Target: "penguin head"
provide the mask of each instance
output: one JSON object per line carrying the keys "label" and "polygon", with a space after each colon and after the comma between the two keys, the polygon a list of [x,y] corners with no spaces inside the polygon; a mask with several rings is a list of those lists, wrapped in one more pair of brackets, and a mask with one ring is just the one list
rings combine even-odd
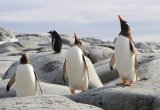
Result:
{"label": "penguin head", "polygon": [[75,33],[74,32],[74,36],[75,40],[74,45],[79,46],[77,47],[82,48],[82,43],[79,38],[78,39]]}
{"label": "penguin head", "polygon": [[54,31],[50,31],[46,33],[52,34],[53,32]]}
{"label": "penguin head", "polygon": [[22,56],[20,60],[20,64],[25,64],[29,63],[29,61],[27,57],[26,53],[22,53]]}
{"label": "penguin head", "polygon": [[54,30],[52,31],[47,32],[50,34],[51,34],[52,38],[56,38],[54,39],[60,38],[60,35]]}
{"label": "penguin head", "polygon": [[46,32],[50,34],[52,38],[54,38],[53,33],[55,31],[48,31],[50,32]]}
{"label": "penguin head", "polygon": [[128,33],[126,32],[130,31],[130,27],[127,21],[125,21],[119,14],[118,17],[120,21],[121,28],[121,32]]}

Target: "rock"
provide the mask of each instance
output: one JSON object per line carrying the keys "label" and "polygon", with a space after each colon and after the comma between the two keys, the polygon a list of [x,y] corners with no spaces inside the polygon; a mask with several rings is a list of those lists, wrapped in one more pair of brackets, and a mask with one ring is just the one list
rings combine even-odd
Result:
{"label": "rock", "polygon": [[100,45],[99,46],[107,47],[113,49],[114,51],[114,42],[108,41],[106,42],[104,42]]}
{"label": "rock", "polygon": [[[40,80],[43,82],[58,84],[62,85],[66,85],[69,83],[65,83],[62,78],[63,66],[65,59],[65,57],[67,49],[63,49],[61,53],[59,54],[54,54],[50,52],[43,53],[39,53],[34,55],[29,58],[31,62],[34,67],[35,71],[37,74]],[[89,78],[90,82],[89,84],[89,88],[96,88],[101,87],[103,86],[93,66],[93,65],[90,60],[86,57],[87,64],[88,64],[90,68],[89,69]],[[20,62],[16,62],[10,67],[6,73],[5,77],[3,78],[7,79],[10,79],[16,71],[17,66],[19,63]]]}
{"label": "rock", "polygon": [[103,83],[107,83],[119,77],[118,73],[116,69],[113,71],[110,70],[110,63],[109,65],[110,61],[110,57],[109,59],[104,60],[94,64],[94,66],[98,75],[102,82]]}
{"label": "rock", "polygon": [[20,45],[25,49],[34,49],[39,47],[34,41],[26,40],[21,40],[17,43]]}
{"label": "rock", "polygon": [[7,42],[12,40],[10,39],[15,39],[15,33],[5,29],[1,27],[0,28],[0,41],[2,41]]}
{"label": "rock", "polygon": [[0,100],[2,98],[11,97],[15,97],[16,95],[16,94],[15,90],[12,89],[8,92],[6,91],[6,87],[8,83],[9,80],[7,79],[5,80],[1,80],[0,83]]}
{"label": "rock", "polygon": [[[64,54],[62,50],[62,53],[58,54],[53,54],[53,52],[39,53],[29,57],[29,59],[35,70],[35,71],[37,74],[39,78],[42,82],[52,83],[59,84],[65,84],[62,79],[62,69],[64,61],[65,54]],[[10,79],[16,71],[17,66],[19,63],[19,61],[15,63],[7,72],[5,78]]]}
{"label": "rock", "polygon": [[95,46],[91,46],[89,45],[85,47],[84,50],[83,49],[85,55],[89,57],[92,62],[92,63],[96,63],[103,60],[110,58],[113,52],[113,50],[109,48],[105,47]]}
{"label": "rock", "polygon": [[89,38],[82,38],[83,41],[88,42],[92,44],[100,44],[104,42],[102,40],[91,37],[87,37]]}
{"label": "rock", "polygon": [[70,45],[70,46],[74,44],[75,39],[73,37],[65,36],[61,36],[62,38],[62,43],[66,45]]}
{"label": "rock", "polygon": [[148,51],[156,50],[157,46],[155,44],[151,43],[145,43],[139,42],[134,45],[140,50],[145,51],[149,50]]}
{"label": "rock", "polygon": [[6,42],[8,43],[4,43],[0,45],[0,54],[6,53],[4,54],[9,53],[20,51],[22,50],[20,49],[24,48],[19,45],[19,44],[11,42]]}
{"label": "rock", "polygon": [[50,35],[46,35],[32,34],[17,34],[16,36],[19,40],[22,45],[23,45],[23,41],[25,44],[24,46],[28,46],[26,44],[27,42],[31,42],[32,46],[34,42],[34,45],[42,45],[51,44],[51,37],[48,36]]}
{"label": "rock", "polygon": [[24,109],[39,110],[43,109],[46,110],[75,110],[79,109],[84,110],[103,110],[101,109],[90,105],[77,103],[66,98],[62,96],[50,95],[43,95],[41,96],[24,97],[15,98],[17,97],[13,98],[6,98],[0,99],[1,104],[0,109],[7,109],[11,110],[11,109],[13,110],[22,109],[26,110]]}
{"label": "rock", "polygon": [[85,59],[87,63],[87,65],[89,69],[89,88],[96,88],[103,87],[103,85],[100,79],[99,80],[99,76],[98,76],[94,67],[92,63],[88,57],[85,57]]}
{"label": "rock", "polygon": [[0,58],[0,80],[4,78],[5,76],[5,74],[10,67],[11,65],[12,67],[12,65],[15,61],[19,60],[19,56],[14,57],[16,56],[11,56],[1,55]]}
{"label": "rock", "polygon": [[110,84],[107,83],[104,87],[96,89],[94,89],[72,96],[68,96],[68,97],[77,102],[90,104],[102,108],[106,110],[118,110],[116,109],[124,110],[122,109],[129,110],[156,110],[160,109],[160,104],[159,106],[160,100],[160,96],[159,98],[160,92],[160,78],[159,80],[160,74],[159,70],[160,60],[160,54],[156,54],[155,56],[152,52],[152,54],[140,54],[138,60],[139,58],[139,65],[138,69],[139,75],[141,78],[144,78],[148,80],[140,81],[136,81],[134,85],[131,87],[124,87],[115,85],[119,80],[112,81],[115,82],[113,83],[109,82]]}
{"label": "rock", "polygon": [[[69,95],[71,94],[69,88],[66,86],[59,85],[46,83],[42,82],[40,82],[40,83],[43,93],[40,92],[39,86],[38,85],[39,94],[37,95]],[[2,80],[0,86],[0,98],[11,97],[15,97],[16,95],[15,89],[15,85],[13,85],[13,88],[12,86],[9,92],[6,91],[6,87],[10,79],[4,79],[6,80]]]}

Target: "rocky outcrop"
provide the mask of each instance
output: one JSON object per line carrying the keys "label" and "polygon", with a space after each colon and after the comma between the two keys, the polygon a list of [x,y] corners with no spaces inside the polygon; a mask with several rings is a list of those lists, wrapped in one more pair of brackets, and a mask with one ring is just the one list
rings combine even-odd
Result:
{"label": "rocky outcrop", "polygon": [[11,41],[11,39],[16,39],[15,34],[17,33],[13,32],[12,32],[1,27],[0,28],[0,42],[3,42],[1,41],[6,42]]}
{"label": "rocky outcrop", "polygon": [[92,63],[96,63],[103,60],[110,58],[113,52],[113,50],[107,47],[95,46],[91,46],[89,45],[87,46],[83,49],[84,53],[87,57],[89,57],[92,62]]}
{"label": "rocky outcrop", "polygon": [[[66,86],[59,85],[55,84],[46,83],[44,82],[40,82],[40,83],[43,93],[41,93],[39,88],[38,87],[39,93],[38,95],[69,95],[71,94],[69,88]],[[1,81],[0,88],[0,98],[13,97],[17,96],[16,95],[15,89],[15,85],[12,86],[9,92],[6,91],[6,87],[9,81],[9,79],[4,79],[6,80]]]}
{"label": "rocky outcrop", "polygon": [[[63,82],[62,77],[62,69],[67,51],[74,42],[74,38],[66,35],[61,35],[63,43],[62,52],[56,55],[52,50],[51,45],[51,39],[49,35],[27,34],[16,34],[16,38],[19,40],[15,42],[6,42],[0,45],[0,76],[2,79],[0,83],[0,100],[1,104],[0,109],[23,109],[43,109],[70,109],[68,110],[77,109],[100,109],[93,106],[96,106],[106,110],[160,110],[160,74],[159,70],[160,62],[160,43],[152,43],[147,42],[145,43],[139,42],[135,44],[138,50],[138,68],[139,76],[144,79],[141,81],[136,81],[132,87],[124,87],[115,85],[120,81],[117,70],[111,71],[109,67],[110,58],[114,50],[114,42],[106,42],[93,38],[81,38],[83,45],[83,51],[86,56],[85,58],[87,62],[89,69],[89,90],[83,92],[79,91],[76,91],[76,95],[71,95],[70,91],[68,87],[68,82]],[[43,94],[39,93],[36,97],[27,97],[21,98],[15,97],[16,95],[14,85],[8,93],[6,90],[6,86],[10,78],[15,74],[18,63],[19,65],[19,60],[21,52],[25,52],[29,55],[29,59],[33,65],[36,72],[40,80],[41,85],[43,90]],[[10,39],[11,37],[7,37]],[[72,99],[73,101],[69,100]]]}
{"label": "rocky outcrop", "polygon": [[158,105],[160,100],[159,101],[160,89],[160,78],[159,80],[160,74],[159,70],[160,60],[160,54],[155,54],[157,55],[151,54],[140,54],[138,58],[139,64],[138,70],[140,78],[148,79],[144,81],[136,81],[136,83],[131,87],[125,87],[114,85],[120,80],[113,80],[106,84],[105,85],[104,87],[92,90],[78,94],[68,97],[77,102],[91,104],[102,108],[106,110],[118,110],[116,109],[123,110],[156,110],[160,109],[160,105]]}
{"label": "rocky outcrop", "polygon": [[98,75],[102,82],[104,84],[108,83],[113,80],[119,77],[118,73],[116,69],[112,71],[110,69],[110,64],[109,66],[110,60],[111,59],[108,59],[104,60],[94,64],[94,66]]}
{"label": "rocky outcrop", "polygon": [[10,98],[0,99],[1,104],[0,109],[14,110],[21,109],[25,110],[26,109],[39,110],[43,109],[44,110],[48,109],[49,110],[78,110],[76,109],[83,110],[103,110],[101,109],[100,108],[85,104],[75,103],[77,102],[72,101],[69,99],[62,96],[50,95],[40,95],[42,96],[26,97],[14,98]]}
{"label": "rocky outcrop", "polygon": [[[40,80],[43,82],[58,84],[62,85],[66,85],[69,83],[65,83],[62,78],[63,66],[65,59],[65,57],[67,49],[63,49],[61,53],[59,54],[53,54],[52,52],[40,53],[34,55],[29,58],[34,67],[35,71],[37,74]],[[93,88],[102,87],[103,85],[100,80],[95,70],[91,61],[86,56],[86,60],[89,68],[89,78],[90,84],[89,88]],[[18,66],[19,62],[15,62],[11,67],[6,73],[5,77],[3,78],[7,79],[12,77],[16,72],[17,64]]]}

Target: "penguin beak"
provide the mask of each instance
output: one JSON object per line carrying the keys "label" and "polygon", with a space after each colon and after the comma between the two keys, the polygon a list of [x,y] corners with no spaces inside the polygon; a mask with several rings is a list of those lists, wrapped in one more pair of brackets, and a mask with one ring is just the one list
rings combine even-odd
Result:
{"label": "penguin beak", "polygon": [[75,43],[73,44],[79,44],[79,41],[76,35],[76,33],[74,33]]}
{"label": "penguin beak", "polygon": [[120,15],[118,15],[118,17],[120,21],[124,21]]}

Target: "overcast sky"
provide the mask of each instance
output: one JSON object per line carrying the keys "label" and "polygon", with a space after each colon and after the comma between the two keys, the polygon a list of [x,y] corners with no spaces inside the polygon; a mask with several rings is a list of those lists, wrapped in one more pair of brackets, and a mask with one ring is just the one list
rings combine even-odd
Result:
{"label": "overcast sky", "polygon": [[120,26],[119,21],[117,15],[121,15],[131,26],[133,39],[137,41],[155,41],[159,42],[160,32],[160,0],[0,0],[0,26],[20,33],[44,33],[51,30],[55,30],[59,33],[67,34],[72,36],[75,31],[78,36],[85,37],[93,37],[101,39],[106,41],[109,40],[113,40],[118,34],[120,30]]}

